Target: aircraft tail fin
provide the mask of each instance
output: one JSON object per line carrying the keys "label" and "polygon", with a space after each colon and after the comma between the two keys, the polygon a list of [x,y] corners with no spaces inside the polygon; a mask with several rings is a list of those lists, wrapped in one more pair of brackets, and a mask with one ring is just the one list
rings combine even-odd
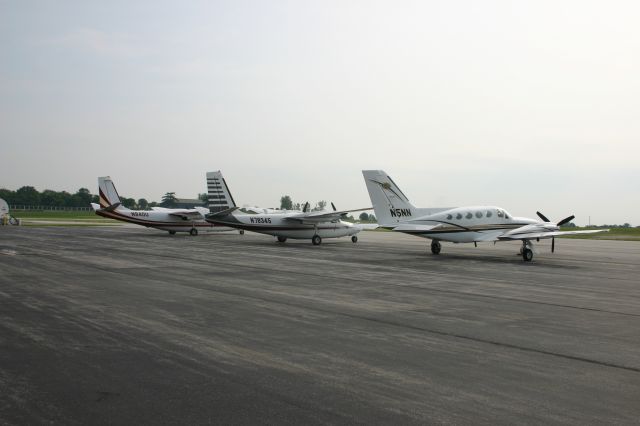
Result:
{"label": "aircraft tail fin", "polygon": [[222,212],[237,207],[224,178],[220,170],[213,172],[207,172],[208,206],[210,212],[215,213]]}
{"label": "aircraft tail fin", "polygon": [[108,176],[104,177],[98,177],[99,191],[99,199],[100,207],[104,209],[108,208],[111,210],[115,209],[121,205],[120,198],[111,178]]}
{"label": "aircraft tail fin", "polygon": [[414,218],[417,213],[415,208],[410,202],[406,196],[389,176],[383,170],[363,170],[362,172],[374,210],[378,223],[382,226],[397,226],[398,223]]}

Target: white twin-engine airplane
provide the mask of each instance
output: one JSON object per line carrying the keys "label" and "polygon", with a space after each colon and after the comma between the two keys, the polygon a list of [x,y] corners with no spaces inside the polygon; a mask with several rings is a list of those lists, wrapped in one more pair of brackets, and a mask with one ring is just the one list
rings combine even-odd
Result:
{"label": "white twin-engine airplane", "polygon": [[524,261],[532,261],[534,252],[533,240],[552,238],[551,252],[555,252],[555,236],[603,232],[609,230],[560,231],[560,226],[574,219],[573,215],[555,223],[551,222],[542,213],[536,212],[543,221],[519,217],[514,217],[502,208],[491,206],[472,206],[452,208],[415,208],[390,177],[383,170],[362,170],[363,174],[379,225],[383,228],[431,239],[431,250],[433,254],[439,254],[441,250],[440,240],[458,243],[471,243],[521,240],[523,244],[521,251]]}
{"label": "white twin-engine airplane", "polygon": [[[309,211],[309,203],[306,203],[302,212],[298,211],[284,211],[254,214],[235,214],[236,206],[217,212],[213,211],[205,217],[207,221],[221,226],[225,226],[276,236],[279,242],[284,243],[288,238],[295,239],[310,239],[314,245],[320,245],[323,238],[334,238],[350,236],[353,243],[357,243],[357,233],[361,231],[362,227],[341,220],[347,213],[366,210],[370,210],[371,208],[337,211],[332,202],[333,211]],[[228,198],[232,198],[225,181],[222,193]]]}
{"label": "white twin-engine airplane", "polygon": [[208,222],[203,218],[211,211],[233,208],[235,204],[232,198],[223,198],[219,194],[223,181],[221,172],[208,172],[207,177],[209,208],[199,207],[192,209],[175,209],[156,207],[149,211],[137,210],[131,210],[121,205],[120,198],[110,177],[98,177],[100,204],[90,203],[97,215],[117,220],[167,231],[172,235],[178,232],[188,232],[193,236],[198,235],[199,230],[209,232],[232,231],[232,228],[217,225]]}

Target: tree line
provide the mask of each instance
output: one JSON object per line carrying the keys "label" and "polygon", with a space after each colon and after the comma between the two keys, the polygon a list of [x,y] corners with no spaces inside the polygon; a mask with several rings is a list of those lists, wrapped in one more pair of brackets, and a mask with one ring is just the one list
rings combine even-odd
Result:
{"label": "tree line", "polygon": [[[70,193],[66,191],[56,191],[47,189],[41,192],[36,189],[32,186],[24,186],[16,190],[11,190],[0,188],[0,198],[4,199],[10,206],[53,207],[89,207],[90,203],[99,203],[99,199],[98,195],[93,194],[86,188],[80,188],[76,193]],[[160,203],[154,201],[150,202],[143,198],[137,199],[120,196],[120,200],[123,206],[131,209],[148,210],[155,206],[170,207],[174,206],[177,200],[174,192],[168,192],[163,197]]]}

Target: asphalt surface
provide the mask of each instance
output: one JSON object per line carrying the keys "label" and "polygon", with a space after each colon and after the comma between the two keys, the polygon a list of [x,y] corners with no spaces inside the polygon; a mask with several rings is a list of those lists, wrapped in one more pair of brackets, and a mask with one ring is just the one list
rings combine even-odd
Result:
{"label": "asphalt surface", "polygon": [[393,233],[363,232],[357,245],[346,239],[326,240],[318,248],[307,241],[276,243],[273,238],[256,234],[178,235],[143,228],[107,227],[0,228],[0,423],[5,424],[508,424],[637,424],[640,420],[640,246],[638,242],[558,240],[553,256],[545,242],[531,264],[517,256],[518,243],[471,245],[444,244],[440,257],[427,253],[427,240]]}

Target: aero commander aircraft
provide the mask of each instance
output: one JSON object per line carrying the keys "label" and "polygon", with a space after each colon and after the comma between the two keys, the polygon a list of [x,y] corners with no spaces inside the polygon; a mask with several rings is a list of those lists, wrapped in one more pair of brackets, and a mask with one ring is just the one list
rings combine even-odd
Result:
{"label": "aero commander aircraft", "polygon": [[121,205],[121,201],[111,178],[107,177],[98,177],[99,189],[99,204],[90,203],[97,215],[117,220],[168,231],[172,235],[178,232],[188,232],[193,236],[198,235],[199,230],[208,232],[230,231],[234,228],[218,226],[204,220],[204,216],[211,211],[217,211],[221,208],[227,209],[236,206],[232,199],[225,199],[220,197],[218,190],[221,186],[222,178],[220,172],[208,172],[207,176],[209,204],[210,208],[198,207],[191,209],[174,209],[155,207],[150,211],[136,210],[131,210]]}
{"label": "aero commander aircraft", "polygon": [[416,208],[411,204],[406,196],[389,176],[383,170],[363,170],[363,174],[377,219],[381,227],[396,231],[431,239],[431,250],[433,254],[439,254],[441,250],[440,240],[458,243],[470,243],[521,240],[523,244],[521,251],[524,261],[531,261],[534,253],[533,240],[552,238],[551,252],[555,252],[555,236],[602,232],[608,230],[561,231],[560,226],[574,219],[573,215],[555,223],[551,222],[542,213],[536,212],[542,220],[514,217],[502,208],[491,206],[471,206],[452,208]]}
{"label": "aero commander aircraft", "polygon": [[[284,243],[288,238],[295,239],[310,239],[314,245],[320,245],[323,238],[334,238],[346,236],[350,236],[353,243],[357,242],[357,233],[361,231],[362,227],[341,220],[347,213],[365,210],[370,210],[370,208],[351,210],[337,211],[332,203],[333,211],[309,211],[309,203],[306,203],[302,212],[298,211],[284,211],[253,214],[237,214],[233,212],[238,208],[232,207],[223,211],[206,215],[206,220],[217,225],[226,226],[276,236],[279,242]],[[226,182],[222,180],[224,187],[224,193],[231,198]]]}

